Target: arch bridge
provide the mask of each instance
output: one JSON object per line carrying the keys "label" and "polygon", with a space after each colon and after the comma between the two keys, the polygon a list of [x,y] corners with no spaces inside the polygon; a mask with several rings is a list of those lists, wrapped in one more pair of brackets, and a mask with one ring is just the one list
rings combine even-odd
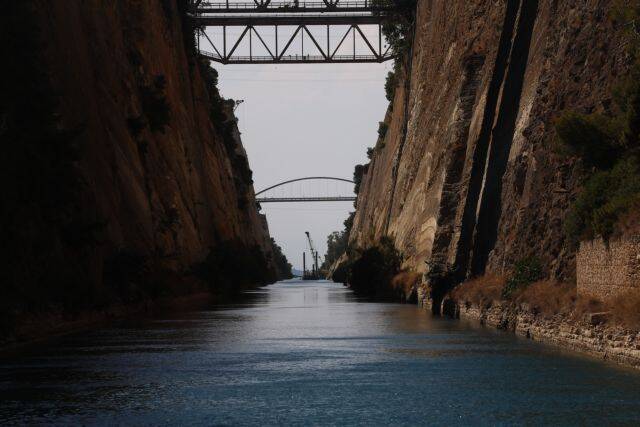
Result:
{"label": "arch bridge", "polygon": [[[381,63],[394,58],[390,48],[384,41],[382,24],[392,18],[392,2],[388,0],[321,0],[311,1],[289,0],[282,1],[260,0],[245,2],[230,0],[207,1],[193,0],[189,13],[197,32],[198,47],[202,56],[213,61],[226,64],[331,63]],[[207,34],[206,29],[211,27],[221,29],[221,40],[215,40]],[[242,28],[239,37],[228,34],[228,27]],[[279,27],[294,27],[293,33],[284,35]],[[264,35],[264,28],[274,29],[269,38]],[[375,26],[375,36],[369,31],[362,26]],[[339,42],[331,44],[332,33],[338,36]],[[326,38],[317,31],[318,26],[323,33],[326,29]]]}
{"label": "arch bridge", "polygon": [[283,195],[267,197],[265,194],[270,191],[293,183],[307,181],[329,181],[349,183],[355,185],[354,181],[348,179],[332,177],[304,177],[281,182],[271,186],[256,193],[256,201],[259,203],[276,203],[299,202],[352,202],[356,200],[356,196],[350,196],[334,194],[316,195],[309,196],[303,195]]}

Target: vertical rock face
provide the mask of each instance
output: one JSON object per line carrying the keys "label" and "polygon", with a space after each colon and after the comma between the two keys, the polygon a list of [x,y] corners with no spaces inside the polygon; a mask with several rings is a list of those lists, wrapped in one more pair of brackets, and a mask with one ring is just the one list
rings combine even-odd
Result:
{"label": "vertical rock face", "polygon": [[574,164],[553,153],[554,120],[565,108],[582,112],[605,111],[609,108],[611,88],[618,74],[626,68],[625,57],[619,37],[607,15],[613,1],[580,1],[524,0],[451,2],[443,0],[425,0],[418,3],[416,31],[408,71],[398,87],[387,119],[389,126],[383,149],[377,150],[361,187],[351,240],[352,245],[368,246],[388,234],[405,256],[405,266],[430,275],[432,281],[450,284],[489,270],[500,274],[518,259],[535,254],[548,266],[549,274],[559,277],[573,275],[575,254],[563,241],[562,221],[577,190]]}
{"label": "vertical rock face", "polygon": [[[232,242],[231,247],[270,257],[269,237],[257,211],[247,159],[229,106],[220,106],[221,111],[213,112],[218,90],[210,87],[212,79],[188,49],[190,29],[183,27],[180,10],[187,1],[89,0],[85,1],[25,1],[3,18],[3,29],[16,32],[5,46],[15,63],[3,68],[3,90],[11,91],[15,85],[24,85],[7,106],[2,104],[2,139],[4,147],[11,148],[3,159],[3,243],[11,251],[2,274],[10,295],[28,299],[32,295],[90,289],[88,300],[103,292],[109,274],[117,278],[137,269],[189,274],[220,244]],[[34,114],[53,119],[51,129],[31,137],[19,132]],[[45,91],[54,100],[51,110],[31,112],[44,101],[37,98],[23,100]],[[270,280],[274,265],[269,265],[260,280]]]}

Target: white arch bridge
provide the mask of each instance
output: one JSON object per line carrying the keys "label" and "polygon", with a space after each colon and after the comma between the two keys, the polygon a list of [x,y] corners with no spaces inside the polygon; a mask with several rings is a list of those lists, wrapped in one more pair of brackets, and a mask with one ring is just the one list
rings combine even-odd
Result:
{"label": "white arch bridge", "polygon": [[[282,182],[271,186],[256,193],[256,201],[259,203],[279,203],[302,202],[354,202],[356,199],[352,186],[355,185],[354,181],[348,179],[332,177],[303,177]],[[343,185],[325,185],[325,189],[319,188],[317,184],[308,195],[309,190],[298,186],[293,186],[290,184],[308,182],[307,181],[330,183],[347,183],[351,184],[350,195]],[[286,192],[281,191],[286,187],[288,187]]]}

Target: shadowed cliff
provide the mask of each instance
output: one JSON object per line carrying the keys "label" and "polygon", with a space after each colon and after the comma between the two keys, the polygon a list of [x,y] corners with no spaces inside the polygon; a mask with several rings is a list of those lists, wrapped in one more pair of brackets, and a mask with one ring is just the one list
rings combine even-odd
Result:
{"label": "shadowed cliff", "polygon": [[230,103],[219,97],[216,72],[195,56],[192,31],[184,17],[185,0],[142,1],[29,1],[4,3],[0,19],[3,36],[2,55],[6,60],[0,68],[0,140],[2,144],[2,237],[5,250],[0,269],[4,333],[13,331],[29,313],[55,312],[72,317],[84,311],[213,289],[217,293],[276,280],[271,239],[256,209],[251,173]]}

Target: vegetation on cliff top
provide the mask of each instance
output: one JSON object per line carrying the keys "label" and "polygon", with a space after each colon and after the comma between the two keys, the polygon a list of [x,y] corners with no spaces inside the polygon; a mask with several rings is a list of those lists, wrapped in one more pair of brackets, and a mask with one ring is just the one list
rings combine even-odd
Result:
{"label": "vegetation on cliff top", "polygon": [[628,48],[632,63],[629,73],[620,79],[613,93],[614,102],[610,112],[605,113],[580,114],[569,110],[558,119],[556,126],[561,153],[579,158],[582,164],[584,185],[565,222],[565,232],[571,244],[576,244],[582,239],[591,239],[599,236],[607,239],[617,233],[636,230],[625,230],[626,226],[640,222],[630,216],[637,216],[640,203],[640,33],[640,0],[618,1],[612,13],[613,18],[622,25],[628,35]]}

